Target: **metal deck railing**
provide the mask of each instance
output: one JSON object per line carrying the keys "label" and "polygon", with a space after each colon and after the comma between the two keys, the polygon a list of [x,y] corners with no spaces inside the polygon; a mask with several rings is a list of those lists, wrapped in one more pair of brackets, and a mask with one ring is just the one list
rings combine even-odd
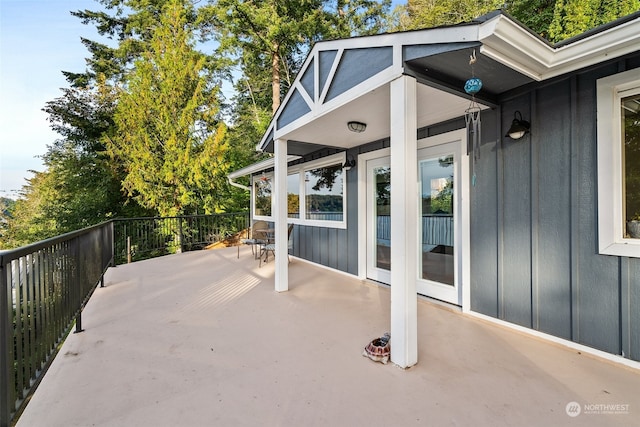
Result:
{"label": "metal deck railing", "polygon": [[109,266],[182,251],[195,250],[240,234],[248,227],[249,217],[247,213],[187,216],[167,218],[148,218],[116,219],[78,231],[69,233],[13,250],[0,252],[0,427],[6,427],[16,420],[26,404],[27,398],[41,380],[63,341],[75,323],[75,332],[82,331],[82,310],[98,284],[104,285],[104,274]]}

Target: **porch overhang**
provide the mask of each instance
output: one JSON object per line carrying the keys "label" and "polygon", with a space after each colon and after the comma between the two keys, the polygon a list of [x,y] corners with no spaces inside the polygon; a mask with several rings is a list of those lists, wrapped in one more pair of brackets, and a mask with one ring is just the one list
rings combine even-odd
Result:
{"label": "porch overhang", "polygon": [[[310,147],[326,146],[348,148],[389,137],[390,83],[404,75],[415,77],[418,82],[417,127],[422,127],[460,117],[469,104],[469,97],[463,90],[465,81],[474,74],[483,80],[483,87],[476,97],[484,109],[498,105],[500,95],[527,84],[548,79],[627,54],[635,50],[634,35],[640,32],[640,12],[558,45],[552,45],[503,12],[496,11],[468,23],[407,32],[385,34],[316,43],[257,148],[261,151],[273,152],[273,142],[278,139],[288,141],[288,154],[306,154]],[[365,132],[353,133],[346,127],[349,120],[367,124]],[[468,61],[475,50],[477,60],[472,71]]]}

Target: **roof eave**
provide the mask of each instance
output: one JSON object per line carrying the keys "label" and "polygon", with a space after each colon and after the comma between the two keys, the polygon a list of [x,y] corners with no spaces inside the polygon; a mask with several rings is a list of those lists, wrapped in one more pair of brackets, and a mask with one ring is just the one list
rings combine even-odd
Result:
{"label": "roof eave", "polygon": [[[250,175],[254,173],[263,171],[274,167],[275,158],[268,158],[232,172],[227,175],[229,179],[236,179],[243,176]],[[300,156],[292,155],[287,155],[287,162],[289,162],[300,159]]]}
{"label": "roof eave", "polygon": [[538,81],[544,80],[599,63],[605,60],[616,58],[638,50],[638,34],[640,34],[640,14],[633,19],[623,21],[619,25],[608,28],[602,31],[596,31],[587,37],[578,38],[574,42],[555,46],[549,44],[529,31],[520,24],[504,15],[500,15],[482,24],[480,30],[479,39],[483,44],[481,49],[482,53]]}
{"label": "roof eave", "polygon": [[[501,12],[487,15],[482,19],[462,25],[442,27],[399,33],[391,33],[347,39],[318,42],[310,52],[292,87],[297,86],[304,71],[320,50],[367,48],[381,46],[394,46],[394,61],[392,73],[405,73],[401,52],[403,46],[428,42],[430,44],[478,41],[483,44],[480,49],[481,53],[536,81],[541,81],[631,53],[638,50],[638,34],[640,34],[640,13],[629,19],[622,20],[615,26],[610,25],[591,32],[588,36],[575,38],[571,43],[551,44],[505,13]],[[277,119],[292,95],[291,89],[285,97],[257,147],[258,151],[264,151],[272,140],[286,137],[287,133],[330,111],[330,107],[304,115],[281,129],[276,128]],[[355,89],[351,94],[355,97],[360,96]],[[343,98],[340,102],[346,102]]]}

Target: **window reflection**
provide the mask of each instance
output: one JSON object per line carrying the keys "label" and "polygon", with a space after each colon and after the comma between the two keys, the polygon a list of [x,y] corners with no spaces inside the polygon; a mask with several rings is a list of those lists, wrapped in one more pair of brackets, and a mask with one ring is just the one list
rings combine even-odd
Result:
{"label": "window reflection", "polygon": [[624,164],[623,176],[624,212],[627,223],[627,235],[624,237],[633,238],[640,238],[640,95],[634,95],[634,96],[623,98],[621,104],[622,108],[623,150]]}
{"label": "window reflection", "polygon": [[306,219],[317,220],[343,221],[343,172],[341,163],[335,165],[309,170],[305,172],[305,201]]}
{"label": "window reflection", "polygon": [[288,175],[287,179],[288,205],[288,218],[299,218],[300,214],[299,198],[300,182],[300,176],[299,172],[294,174]]}
{"label": "window reflection", "polygon": [[424,279],[454,286],[455,280],[454,261],[454,175],[453,156],[421,160],[420,167],[422,200],[421,201],[421,234],[422,252],[421,275]]}
{"label": "window reflection", "polygon": [[271,178],[263,176],[254,181],[255,207],[255,216],[271,216],[271,195],[272,191],[271,184]]}

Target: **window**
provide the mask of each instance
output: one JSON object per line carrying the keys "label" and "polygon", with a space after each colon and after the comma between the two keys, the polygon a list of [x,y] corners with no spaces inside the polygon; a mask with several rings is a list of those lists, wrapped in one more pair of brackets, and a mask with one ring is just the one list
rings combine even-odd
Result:
{"label": "window", "polygon": [[318,168],[305,171],[305,218],[311,220],[343,221],[343,191],[342,164],[337,164]]}
{"label": "window", "polygon": [[598,123],[598,225],[599,251],[603,254],[634,257],[640,257],[640,71],[632,70],[601,79],[597,81]]}
{"label": "window", "polygon": [[[345,212],[346,198],[345,172],[342,167],[345,160],[345,153],[339,153],[319,160],[295,165],[288,169],[287,184],[287,198],[289,223],[336,228],[346,228],[346,216]],[[272,207],[271,186],[273,174],[265,176],[254,176],[254,217],[266,220],[271,220]]]}
{"label": "window", "polygon": [[623,175],[623,212],[627,226],[625,237],[638,239],[640,236],[640,228],[635,224],[629,224],[636,221],[640,225],[640,93],[632,96],[626,97],[621,100],[621,109],[623,136],[623,166],[624,170]]}
{"label": "window", "polygon": [[300,173],[296,172],[288,175],[287,179],[288,205],[288,218],[300,218],[300,199],[299,195],[300,191]]}
{"label": "window", "polygon": [[254,207],[254,217],[264,217],[266,218],[271,217],[272,209],[271,184],[272,176],[267,176],[263,175],[254,180],[254,194],[255,198]]}

